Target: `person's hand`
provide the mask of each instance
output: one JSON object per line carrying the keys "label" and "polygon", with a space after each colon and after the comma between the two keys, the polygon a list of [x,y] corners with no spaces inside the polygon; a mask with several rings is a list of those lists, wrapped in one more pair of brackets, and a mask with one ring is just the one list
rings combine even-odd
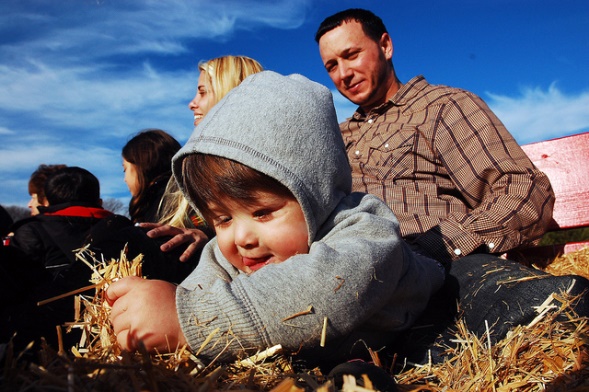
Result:
{"label": "person's hand", "polygon": [[173,238],[161,245],[160,249],[164,252],[169,251],[183,244],[190,243],[179,258],[180,262],[186,262],[204,246],[208,240],[208,236],[203,231],[196,229],[179,228],[168,225],[163,225],[159,223],[139,223],[139,226],[143,228],[150,229],[147,233],[148,237],[153,238],[168,236]]}
{"label": "person's hand", "polygon": [[110,317],[117,340],[124,350],[136,351],[141,341],[148,351],[175,352],[178,347],[187,344],[180,326],[175,303],[176,286],[168,282],[156,280],[148,280],[137,277],[126,277],[110,285],[106,292],[106,300],[112,308]]}

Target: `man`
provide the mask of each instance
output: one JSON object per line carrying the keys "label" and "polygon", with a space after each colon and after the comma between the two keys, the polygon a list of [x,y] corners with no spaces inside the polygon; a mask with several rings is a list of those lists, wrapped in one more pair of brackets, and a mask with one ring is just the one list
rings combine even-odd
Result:
{"label": "man", "polygon": [[[511,326],[531,321],[535,315],[532,306],[541,304],[550,293],[571,288],[577,294],[589,285],[587,280],[578,276],[553,277],[496,256],[509,250],[535,242],[543,235],[551,219],[554,197],[548,178],[534,166],[501,122],[481,99],[470,92],[445,86],[431,85],[420,75],[403,84],[397,78],[392,61],[393,51],[392,41],[381,19],[368,10],[350,9],[325,18],[315,36],[323,63],[338,91],[359,107],[352,117],[340,125],[353,173],[353,190],[376,194],[388,204],[398,217],[403,237],[419,252],[430,256],[445,264],[449,272],[448,285],[432,299],[434,303],[424,315],[438,324],[450,314],[432,314],[447,306],[459,298],[468,327],[480,335],[486,331],[486,321],[497,339],[503,337]],[[516,284],[498,284],[505,281],[524,277],[527,281]],[[586,301],[580,301],[577,312],[588,314]]]}

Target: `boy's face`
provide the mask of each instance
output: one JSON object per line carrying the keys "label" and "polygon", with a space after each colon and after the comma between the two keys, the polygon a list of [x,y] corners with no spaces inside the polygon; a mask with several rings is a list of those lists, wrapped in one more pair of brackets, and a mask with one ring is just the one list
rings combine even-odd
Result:
{"label": "boy's face", "polygon": [[30,209],[31,216],[34,216],[39,214],[40,213],[38,209],[39,206],[47,206],[48,204],[46,201],[42,202],[40,201],[37,193],[32,193],[31,195],[31,199],[28,204],[28,206]]}
{"label": "boy's face", "polygon": [[217,205],[210,206],[212,220],[216,233],[217,242],[222,253],[234,267],[246,273],[251,273],[268,264],[280,263],[294,255],[308,253],[308,231],[303,212],[298,202],[293,198],[286,198],[269,192],[259,191],[256,202],[245,206],[235,202],[223,200],[223,206]]}

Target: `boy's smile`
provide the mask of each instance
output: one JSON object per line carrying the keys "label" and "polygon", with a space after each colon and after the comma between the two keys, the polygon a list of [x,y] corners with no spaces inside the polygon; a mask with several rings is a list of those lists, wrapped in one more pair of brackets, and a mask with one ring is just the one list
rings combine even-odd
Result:
{"label": "boy's smile", "polygon": [[247,205],[233,201],[224,200],[218,205],[211,206],[212,220],[216,233],[217,242],[222,253],[233,266],[246,273],[251,273],[269,264],[280,263],[296,254],[308,253],[308,230],[303,211],[294,197],[288,198],[263,191],[258,191],[255,203]]}
{"label": "boy's smile", "polygon": [[269,264],[270,259],[271,261],[271,256],[254,258],[242,256],[242,262],[244,266],[248,267],[250,270],[255,271],[261,268],[265,265]]}

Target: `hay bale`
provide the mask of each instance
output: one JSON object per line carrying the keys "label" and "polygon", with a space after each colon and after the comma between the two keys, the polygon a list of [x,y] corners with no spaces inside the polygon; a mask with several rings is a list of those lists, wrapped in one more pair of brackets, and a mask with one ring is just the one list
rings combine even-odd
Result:
{"label": "hay bale", "polygon": [[[184,346],[171,354],[149,354],[143,350],[133,354],[122,351],[116,342],[108,317],[110,309],[104,300],[104,291],[112,280],[131,275],[141,276],[141,259],[128,261],[123,251],[120,259],[108,262],[84,260],[94,271],[92,283],[97,290],[94,296],[79,295],[80,316],[66,328],[83,328],[83,337],[76,347],[57,351],[45,345],[34,363],[22,361],[22,354],[12,352],[10,344],[6,345],[0,355],[4,363],[3,373],[0,377],[1,390],[12,391],[61,390],[66,391],[115,390],[120,391],[155,390],[178,391],[260,391],[297,392],[305,390],[330,391],[333,387],[318,369],[296,371],[291,357],[282,354],[279,346],[269,351],[231,364],[204,364]],[[555,292],[538,311],[540,316],[529,325],[516,327],[502,340],[491,346],[488,336],[480,339],[468,331],[462,321],[457,321],[455,337],[458,347],[448,350],[451,359],[441,364],[412,367],[398,371],[394,376],[400,391],[542,391],[574,391],[589,390],[589,327],[587,318],[578,318],[571,310],[570,305],[575,299]],[[574,273],[589,277],[589,249],[560,257],[547,267],[547,271],[556,274]],[[352,378],[346,381],[345,391],[371,391],[369,382],[366,387],[357,386]],[[380,364],[377,353],[371,353],[376,364]],[[88,252],[79,256],[95,257]]]}

